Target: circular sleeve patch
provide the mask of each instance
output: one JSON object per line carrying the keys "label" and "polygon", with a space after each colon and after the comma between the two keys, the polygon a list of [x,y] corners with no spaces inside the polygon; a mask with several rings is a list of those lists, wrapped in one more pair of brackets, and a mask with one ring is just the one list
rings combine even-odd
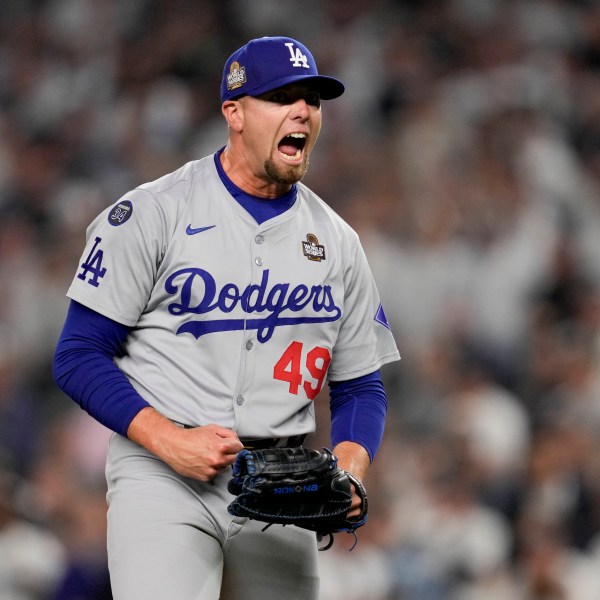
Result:
{"label": "circular sleeve patch", "polygon": [[131,216],[133,212],[133,207],[131,201],[127,200],[124,200],[119,202],[113,207],[108,216],[108,222],[113,226],[117,226],[121,225],[127,221]]}

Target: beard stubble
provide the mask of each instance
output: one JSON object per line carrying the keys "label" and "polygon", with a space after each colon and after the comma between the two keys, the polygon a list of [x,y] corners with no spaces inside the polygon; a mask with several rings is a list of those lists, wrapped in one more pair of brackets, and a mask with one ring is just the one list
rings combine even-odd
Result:
{"label": "beard stubble", "polygon": [[309,162],[308,156],[306,156],[300,165],[286,168],[279,168],[271,158],[265,160],[264,165],[265,172],[272,181],[279,184],[288,185],[292,185],[302,180],[308,170]]}

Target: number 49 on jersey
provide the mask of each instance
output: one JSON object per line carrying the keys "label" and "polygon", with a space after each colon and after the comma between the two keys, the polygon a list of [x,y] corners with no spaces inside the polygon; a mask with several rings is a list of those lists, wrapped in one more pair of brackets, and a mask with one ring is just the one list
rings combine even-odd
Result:
{"label": "number 49 on jersey", "polygon": [[[305,353],[303,342],[293,341],[288,347],[274,366],[273,378],[289,383],[289,393],[297,395],[301,386],[308,398],[312,400],[320,393],[332,356],[327,348],[317,346]],[[304,364],[312,379],[304,379],[302,373]]]}

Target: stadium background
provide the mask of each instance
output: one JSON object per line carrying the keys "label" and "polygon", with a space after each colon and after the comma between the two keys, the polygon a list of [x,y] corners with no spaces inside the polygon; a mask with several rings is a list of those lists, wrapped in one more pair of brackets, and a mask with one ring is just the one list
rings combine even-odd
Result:
{"label": "stadium background", "polygon": [[[85,229],[92,217],[131,188],[214,150],[226,140],[217,97],[222,65],[229,52],[254,36],[292,35],[310,46],[322,71],[338,75],[347,85],[346,95],[324,108],[324,127],[306,182],[359,230],[404,360],[385,370],[391,414],[382,450],[368,480],[373,515],[351,554],[343,537],[323,555],[323,600],[598,600],[600,591],[600,6],[594,0],[226,0],[3,0],[0,12],[0,599],[5,600],[108,600],[104,529],[104,452],[108,434],[54,387],[50,359],[67,307],[65,293],[82,252]],[[325,439],[327,396],[316,401],[323,422],[314,443]]]}

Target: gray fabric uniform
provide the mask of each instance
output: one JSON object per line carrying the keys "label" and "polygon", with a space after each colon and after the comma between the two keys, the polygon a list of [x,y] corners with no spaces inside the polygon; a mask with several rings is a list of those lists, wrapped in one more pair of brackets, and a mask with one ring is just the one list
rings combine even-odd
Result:
{"label": "gray fabric uniform", "polygon": [[[299,183],[296,202],[288,211],[259,225],[228,193],[219,176],[211,155],[130,192],[96,218],[87,231],[87,245],[67,296],[132,329],[116,362],[143,398],[169,419],[194,426],[213,423],[235,430],[241,438],[283,438],[310,433],[315,430],[314,403],[326,379],[340,381],[365,375],[399,358],[367,261],[356,233],[305,185]],[[116,600],[216,600],[224,563],[229,584],[244,580],[243,599],[265,598],[261,583],[274,592],[272,597],[316,598],[316,536],[293,527],[273,527],[259,535],[260,525],[231,520],[225,509],[232,497],[225,490],[226,474],[211,485],[185,480],[135,444],[114,435],[107,464],[109,511],[109,559]]]}

